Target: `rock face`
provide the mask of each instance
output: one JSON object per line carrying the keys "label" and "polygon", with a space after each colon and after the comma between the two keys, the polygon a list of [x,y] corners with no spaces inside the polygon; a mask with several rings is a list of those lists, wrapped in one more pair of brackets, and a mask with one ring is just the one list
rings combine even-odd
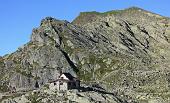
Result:
{"label": "rock face", "polygon": [[[31,91],[33,92],[29,92],[24,95],[14,97],[2,100],[1,103],[127,103],[126,101],[121,98],[117,98],[119,97],[113,95],[106,92],[102,92],[102,93],[98,91],[83,91],[81,92],[77,90],[69,90],[64,92],[58,91],[53,91],[47,88],[40,88],[42,89]],[[131,102],[133,102],[132,99]]]}
{"label": "rock face", "polygon": [[103,13],[93,12],[86,12],[82,13],[71,23],[54,19],[55,18],[47,17],[41,21],[40,27],[33,29],[30,42],[21,47],[14,53],[0,57],[0,91],[4,92],[9,90],[8,85],[15,86],[18,90],[22,89],[35,88],[35,84],[43,85],[50,80],[56,79],[59,75],[59,71],[69,72],[73,75],[79,77],[82,81],[90,84],[95,82],[100,85],[108,91],[115,92],[126,97],[127,96],[142,103],[158,99],[170,102],[169,94],[170,82],[170,34],[170,19],[135,7],[123,10],[111,11]]}

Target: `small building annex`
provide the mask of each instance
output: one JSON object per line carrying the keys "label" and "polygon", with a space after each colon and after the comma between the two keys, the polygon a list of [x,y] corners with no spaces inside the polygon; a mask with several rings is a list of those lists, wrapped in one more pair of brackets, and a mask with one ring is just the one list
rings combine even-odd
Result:
{"label": "small building annex", "polygon": [[53,81],[50,82],[49,87],[51,90],[66,91],[64,90],[75,89],[79,89],[80,87],[80,80],[74,77],[69,73],[62,73],[57,80]]}

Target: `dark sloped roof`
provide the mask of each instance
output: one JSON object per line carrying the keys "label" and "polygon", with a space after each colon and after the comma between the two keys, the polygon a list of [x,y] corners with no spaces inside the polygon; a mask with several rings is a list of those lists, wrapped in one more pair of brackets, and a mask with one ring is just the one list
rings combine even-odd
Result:
{"label": "dark sloped roof", "polygon": [[74,77],[69,73],[61,73],[64,74],[69,80],[64,79],[60,79],[49,81],[49,83],[57,82],[57,81],[70,82],[81,81],[79,79]]}
{"label": "dark sloped roof", "polygon": [[58,79],[56,80],[50,81],[47,83],[52,83],[60,81],[59,82],[61,81],[62,82],[76,82],[74,80],[70,80],[62,79]]}
{"label": "dark sloped roof", "polygon": [[69,80],[72,80],[76,77],[74,77],[69,73],[63,73]]}
{"label": "dark sloped roof", "polygon": [[69,82],[71,81],[64,79],[56,79],[58,80],[49,81],[49,83],[53,83],[58,81]]}

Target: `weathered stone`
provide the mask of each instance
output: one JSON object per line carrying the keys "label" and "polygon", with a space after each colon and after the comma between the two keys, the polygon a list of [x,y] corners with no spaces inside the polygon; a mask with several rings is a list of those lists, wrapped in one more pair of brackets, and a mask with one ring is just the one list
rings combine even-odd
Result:
{"label": "weathered stone", "polygon": [[[169,42],[170,32],[169,34],[170,26],[170,19],[138,8],[130,8],[123,10],[113,11],[102,13],[94,12],[82,13],[71,23],[54,19],[55,18],[48,17],[42,20],[40,27],[33,30],[30,42],[21,47],[14,53],[0,57],[0,92],[5,92],[11,90],[7,87],[11,86],[14,87],[18,90],[25,89],[31,89],[35,88],[35,84],[42,86],[50,80],[56,79],[59,75],[59,71],[70,72],[73,76],[78,77],[83,81],[85,81],[90,84],[96,82],[100,84],[105,89],[109,91],[114,90],[118,94],[120,94],[130,100],[138,101],[135,95],[142,93],[148,93],[148,95],[153,95],[168,101],[169,99],[168,95],[170,84],[170,46]],[[162,93],[161,96],[157,94]],[[123,94],[130,93],[127,95]]]}

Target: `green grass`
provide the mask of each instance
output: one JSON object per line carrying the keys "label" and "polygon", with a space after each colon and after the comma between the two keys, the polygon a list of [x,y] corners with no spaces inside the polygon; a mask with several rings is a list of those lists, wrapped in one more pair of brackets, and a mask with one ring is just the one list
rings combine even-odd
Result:
{"label": "green grass", "polygon": [[3,61],[0,61],[0,67],[4,67],[5,66]]}
{"label": "green grass", "polygon": [[107,15],[112,15],[116,14],[121,13],[122,10],[115,10],[111,11],[105,12],[102,13],[94,11],[90,12],[83,12],[79,15],[91,15],[89,14],[98,15],[104,16]]}
{"label": "green grass", "polygon": [[10,90],[8,88],[7,85],[5,85],[1,84],[0,87],[0,92],[6,92]]}
{"label": "green grass", "polygon": [[23,71],[22,69],[18,68],[14,71],[24,76],[33,78],[34,76],[30,73],[32,72]]}
{"label": "green grass", "polygon": [[7,99],[11,98],[11,99],[22,96],[23,95],[25,94],[22,93],[15,93],[17,94],[13,94],[10,96],[4,96],[0,99],[0,103],[4,100]]}
{"label": "green grass", "polygon": [[[160,85],[144,85],[146,86],[142,86],[138,87],[135,91],[137,92],[146,93],[164,93],[168,92],[169,88],[164,87],[160,87]],[[158,88],[159,87],[161,88]]]}
{"label": "green grass", "polygon": [[35,94],[31,94],[26,98],[32,102],[30,103],[41,103],[42,97],[39,96],[38,93],[33,93]]}
{"label": "green grass", "polygon": [[83,12],[79,14],[81,15],[85,15],[90,14],[101,15],[105,16],[106,15],[113,15],[122,13],[128,11],[128,12],[136,10],[143,10],[137,7],[132,7],[124,10],[115,10],[104,12],[98,12],[94,11],[90,12]]}
{"label": "green grass", "polygon": [[81,12],[80,15],[83,14],[81,15],[89,14],[93,14],[100,15],[101,13],[100,12],[92,11],[90,12]]}

